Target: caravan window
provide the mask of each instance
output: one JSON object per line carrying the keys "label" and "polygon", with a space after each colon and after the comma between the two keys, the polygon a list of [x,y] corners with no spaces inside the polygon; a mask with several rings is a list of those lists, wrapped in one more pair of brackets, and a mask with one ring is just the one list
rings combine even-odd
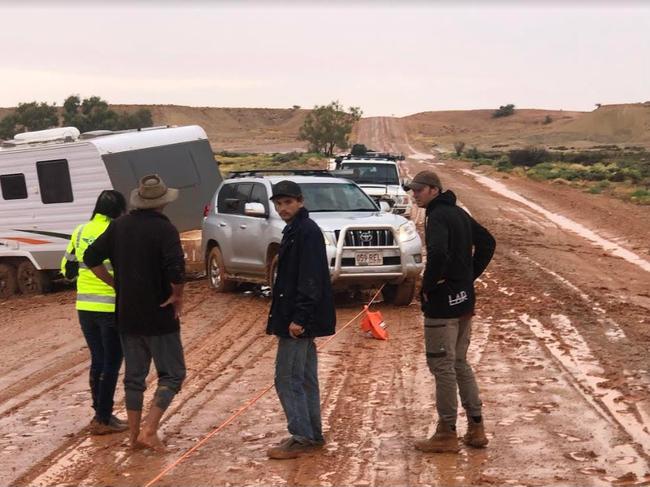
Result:
{"label": "caravan window", "polygon": [[64,159],[59,160],[41,161],[36,163],[42,202],[46,204],[72,202],[73,198],[70,176],[68,165],[68,161]]}
{"label": "caravan window", "polygon": [[8,174],[4,175],[0,175],[0,187],[3,199],[7,200],[22,199],[27,198],[27,191],[25,178],[24,174]]}

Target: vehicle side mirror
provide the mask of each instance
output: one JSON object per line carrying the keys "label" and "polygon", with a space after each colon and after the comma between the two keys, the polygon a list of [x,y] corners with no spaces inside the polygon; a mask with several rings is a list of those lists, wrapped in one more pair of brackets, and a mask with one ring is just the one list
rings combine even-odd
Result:
{"label": "vehicle side mirror", "polygon": [[390,212],[391,210],[391,208],[388,202],[381,200],[380,202],[379,200],[380,211],[383,212]]}
{"label": "vehicle side mirror", "polygon": [[412,181],[408,178],[404,178],[402,181],[402,188],[406,191],[410,190],[409,189],[409,186],[411,182]]}
{"label": "vehicle side mirror", "polygon": [[244,214],[248,216],[261,217],[266,217],[267,215],[266,209],[262,203],[254,202],[248,202],[250,203],[245,203]]}

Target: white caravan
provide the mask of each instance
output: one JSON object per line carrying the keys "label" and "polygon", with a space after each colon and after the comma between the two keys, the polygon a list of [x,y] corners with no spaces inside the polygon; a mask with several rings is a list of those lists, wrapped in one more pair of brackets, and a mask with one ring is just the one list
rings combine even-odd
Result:
{"label": "white caravan", "polygon": [[17,135],[13,140],[3,142],[0,148],[0,300],[16,292],[35,293],[45,291],[58,272],[61,258],[74,228],[89,219],[98,196],[103,189],[115,189],[123,193],[127,199],[141,177],[151,173],[159,174],[169,186],[180,189],[179,199],[164,210],[180,232],[200,228],[205,204],[209,201],[222,179],[205,131],[199,126],[161,127],[117,132],[97,131],[81,134],[73,126]]}

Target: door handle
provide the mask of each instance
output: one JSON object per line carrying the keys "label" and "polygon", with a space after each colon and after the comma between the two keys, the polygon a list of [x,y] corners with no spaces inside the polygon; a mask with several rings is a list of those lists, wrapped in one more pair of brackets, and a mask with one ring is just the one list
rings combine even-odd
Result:
{"label": "door handle", "polygon": [[240,224],[240,228],[242,229],[246,229],[247,227],[247,225],[245,224]]}
{"label": "door handle", "polygon": [[227,224],[223,222],[219,222],[218,225],[221,227],[226,227],[227,225]]}

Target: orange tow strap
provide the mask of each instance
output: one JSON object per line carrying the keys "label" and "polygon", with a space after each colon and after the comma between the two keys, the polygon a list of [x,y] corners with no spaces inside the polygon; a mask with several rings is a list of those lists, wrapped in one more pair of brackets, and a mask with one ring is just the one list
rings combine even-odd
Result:
{"label": "orange tow strap", "polygon": [[[195,445],[164,469],[150,481],[143,486],[149,487],[157,482],[178,465],[207,442],[211,438],[222,430],[261,399],[275,384],[270,384],[259,393],[247,402],[227,419],[195,444]],[[373,303],[383,289],[384,285],[382,285],[362,311],[361,311],[351,319],[333,335],[318,346],[318,350],[323,348],[340,333],[344,330],[365,312],[367,312],[367,308]]]}

